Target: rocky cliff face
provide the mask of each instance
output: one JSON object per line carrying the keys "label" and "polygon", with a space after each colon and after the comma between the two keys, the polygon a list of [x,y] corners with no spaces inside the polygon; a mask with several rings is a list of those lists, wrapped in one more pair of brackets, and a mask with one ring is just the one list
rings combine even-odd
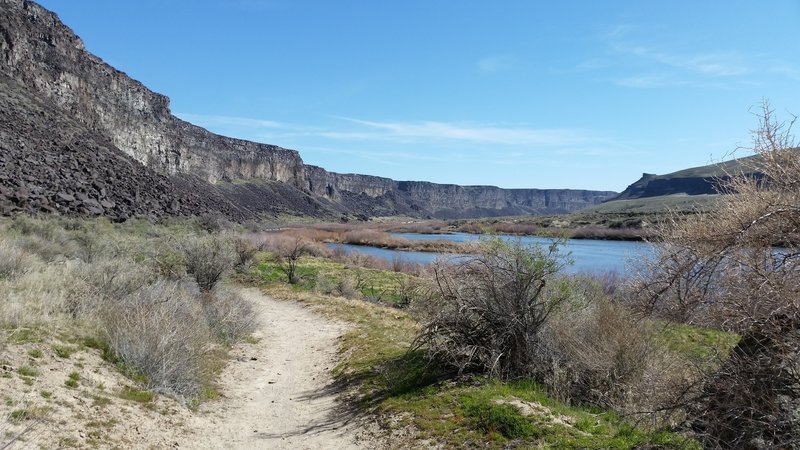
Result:
{"label": "rocky cliff face", "polygon": [[288,183],[298,187],[304,184],[301,158],[296,151],[219,136],[180,120],[170,114],[168,98],[147,89],[144,85],[115,69],[85,50],[83,42],[51,12],[32,2],[21,0],[0,0],[0,52],[2,72],[19,81],[35,93],[50,100],[90,129],[101,131],[121,150],[143,164],[167,174],[188,173],[200,176],[213,183],[219,180],[265,178]]}
{"label": "rocky cliff face", "polygon": [[358,209],[358,205],[348,203],[353,201],[353,194],[359,195],[362,203],[370,203],[371,210],[359,211],[367,215],[379,215],[382,208],[387,215],[400,214],[441,218],[455,218],[512,215],[565,213],[604,201],[616,195],[616,192],[557,189],[503,189],[492,186],[465,186],[415,181],[397,181],[386,178],[354,174],[340,174],[328,172],[321,168],[313,166],[306,166],[306,178],[309,190],[315,194],[340,203],[346,203],[348,207]]}
{"label": "rocky cliff face", "polygon": [[[609,192],[521,189],[505,190],[494,187],[443,185],[421,182],[400,182],[385,178],[361,175],[332,173],[318,167],[305,165],[296,151],[217,135],[174,117],[170,112],[168,98],[152,91],[85,50],[83,42],[51,12],[28,0],[0,0],[0,73],[10,91],[21,89],[77,124],[87,132],[102,138],[105,148],[123,153],[148,169],[165,176],[193,181],[195,194],[211,197],[223,196],[238,210],[254,216],[265,212],[331,217],[350,214],[362,216],[397,215],[448,217],[566,212],[600,202],[615,195]],[[46,153],[35,146],[27,146],[26,156],[34,159]],[[28,138],[17,133],[20,143]]]}

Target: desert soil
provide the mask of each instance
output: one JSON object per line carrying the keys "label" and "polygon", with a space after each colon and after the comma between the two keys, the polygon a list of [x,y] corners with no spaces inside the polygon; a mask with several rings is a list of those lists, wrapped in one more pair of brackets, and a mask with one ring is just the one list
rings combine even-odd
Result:
{"label": "desert soil", "polygon": [[[232,358],[220,376],[220,398],[206,402],[195,412],[167,396],[158,396],[143,403],[120,397],[120,392],[134,383],[102,359],[100,350],[82,348],[60,339],[57,333],[11,345],[14,336],[0,335],[0,423],[0,448],[14,450],[46,448],[217,449],[369,449],[385,447],[376,440],[376,427],[347,413],[344,402],[338,401],[330,371],[336,364],[339,338],[346,329],[344,325],[327,319],[299,303],[272,299],[255,289],[246,289],[241,292],[252,302],[260,320],[260,326],[252,342],[238,344],[231,351]],[[70,355],[57,356],[53,351],[58,345],[73,349]],[[68,386],[70,372],[76,375],[76,381]]]}
{"label": "desert soil", "polygon": [[275,449],[342,449],[375,448],[377,442],[361,433],[359,423],[346,413],[337,399],[330,371],[336,363],[338,340],[346,328],[341,324],[330,321],[295,302],[273,300],[255,289],[245,289],[242,294],[252,302],[259,316],[261,326],[254,336],[258,343],[242,345],[234,349],[236,360],[229,363],[221,376],[223,399],[205,403],[189,424],[190,433],[179,444],[180,448]]}

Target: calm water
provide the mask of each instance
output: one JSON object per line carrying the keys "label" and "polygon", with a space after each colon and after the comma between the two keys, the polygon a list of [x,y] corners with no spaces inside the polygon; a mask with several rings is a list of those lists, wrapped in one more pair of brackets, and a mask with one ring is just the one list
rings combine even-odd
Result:
{"label": "calm water", "polygon": [[[624,272],[629,267],[635,267],[637,261],[651,254],[651,245],[641,242],[598,240],[568,240],[561,250],[569,252],[574,262],[567,270],[571,272],[600,272],[611,271]],[[341,246],[348,252],[355,251],[392,261],[396,254],[406,261],[423,264],[429,264],[439,257],[464,257],[458,255],[423,252],[413,252],[392,250],[366,246],[359,246],[344,244],[328,244],[332,247]],[[471,242],[481,239],[479,235],[463,233],[445,234],[430,234],[392,233],[393,236],[410,240],[447,240],[457,242]],[[524,244],[549,245],[552,241],[543,237],[527,236],[521,237],[506,235],[498,235],[501,239],[510,240],[520,239]]]}

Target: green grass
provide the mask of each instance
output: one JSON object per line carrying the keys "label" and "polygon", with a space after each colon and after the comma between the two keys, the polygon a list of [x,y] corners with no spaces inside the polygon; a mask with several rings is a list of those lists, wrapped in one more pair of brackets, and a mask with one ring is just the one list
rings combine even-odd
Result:
{"label": "green grass", "polygon": [[128,386],[125,386],[119,391],[118,396],[123,399],[133,401],[138,403],[147,404],[153,401],[155,396],[152,392]]}
{"label": "green grass", "polygon": [[39,349],[32,349],[28,351],[28,355],[33,358],[36,359],[40,358],[43,356],[43,352]]}
{"label": "green grass", "polygon": [[[532,382],[520,381],[508,383],[484,378],[464,378],[450,382],[440,368],[428,362],[421,351],[409,352],[410,346],[418,330],[418,324],[405,311],[383,307],[365,302],[320,295],[278,283],[267,285],[267,293],[274,297],[297,300],[311,304],[324,314],[352,325],[341,340],[343,357],[332,372],[338,381],[352,388],[351,393],[363,409],[377,411],[385,427],[393,428],[413,427],[417,432],[413,439],[431,440],[448,448],[566,448],[623,449],[637,447],[688,449],[700,448],[697,443],[674,433],[640,429],[632,426],[611,412],[587,408],[569,407],[548,397],[542,389]],[[519,410],[516,404],[522,404],[537,413]]]}
{"label": "green grass", "polygon": [[91,428],[111,428],[119,422],[115,419],[108,419],[106,420],[96,420],[90,421],[86,423],[86,427]]}
{"label": "green grass", "polygon": [[[407,303],[407,295],[403,289],[404,285],[414,278],[406,274],[383,270],[351,267],[321,257],[303,257],[298,262],[296,273],[300,281],[291,287],[299,291],[311,291],[316,290],[326,294],[339,294],[338,286],[345,283],[360,294],[362,298],[398,305]],[[257,264],[251,273],[240,277],[242,281],[259,284],[286,283],[286,276],[277,262],[270,258]]]}
{"label": "green grass", "polygon": [[111,404],[113,402],[108,397],[99,395],[93,395],[91,396],[92,400],[92,405],[94,406],[101,407],[105,407]]}
{"label": "green grass", "polygon": [[20,422],[28,418],[28,412],[25,410],[14,410],[9,414],[8,419],[9,421],[13,423]]}
{"label": "green grass", "polygon": [[40,343],[46,335],[45,331],[37,328],[27,327],[16,328],[13,327],[5,329],[8,331],[8,342],[14,344]]}
{"label": "green grass", "polygon": [[413,426],[421,431],[421,437],[440,440],[449,448],[475,447],[485,445],[489,448],[521,447],[526,448],[566,448],[621,449],[651,446],[661,448],[688,449],[700,448],[697,443],[674,433],[640,430],[628,424],[612,413],[588,408],[569,407],[550,398],[534,383],[528,381],[504,382],[482,378],[474,378],[435,386],[387,399],[382,406],[390,413],[402,418],[400,426]]}
{"label": "green grass", "polygon": [[713,329],[697,327],[689,325],[676,323],[656,325],[662,327],[658,334],[662,343],[671,350],[695,360],[715,362],[724,360],[732,349],[739,342],[739,336],[735,334]]}
{"label": "green grass", "polygon": [[23,377],[27,377],[34,378],[38,376],[39,372],[33,368],[29,366],[24,366],[17,369],[18,374]]}
{"label": "green grass", "polygon": [[57,344],[52,346],[53,353],[60,358],[66,359],[70,358],[72,354],[78,350],[76,347],[68,345],[61,345]]}
{"label": "green grass", "polygon": [[68,375],[68,379],[65,382],[65,386],[66,386],[73,389],[78,387],[80,378],[81,378],[79,373],[73,371]]}

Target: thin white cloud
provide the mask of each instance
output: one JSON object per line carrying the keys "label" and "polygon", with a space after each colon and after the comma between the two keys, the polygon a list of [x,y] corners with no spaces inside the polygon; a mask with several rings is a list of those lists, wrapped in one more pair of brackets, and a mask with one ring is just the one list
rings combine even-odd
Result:
{"label": "thin white cloud", "polygon": [[515,63],[515,58],[508,55],[495,55],[482,58],[478,61],[477,65],[480,70],[484,72],[499,72],[509,70],[513,68]]}
{"label": "thin white cloud", "polygon": [[613,27],[601,36],[611,53],[606,58],[607,66],[600,65],[597,59],[589,59],[577,65],[577,70],[618,71],[629,73],[610,77],[611,81],[620,86],[635,88],[656,88],[680,86],[689,86],[719,89],[734,89],[753,84],[752,75],[763,70],[767,67],[774,73],[783,75],[790,78],[793,74],[791,70],[780,69],[778,65],[765,64],[764,56],[723,49],[704,51],[689,51],[665,45],[663,40],[657,45],[641,44],[637,38],[647,38],[639,33],[634,33],[636,27],[629,24],[621,24]]}
{"label": "thin white cloud", "polygon": [[[356,133],[356,137],[360,139],[372,138],[377,139],[411,139],[434,140],[454,140],[507,145],[538,146],[554,146],[577,145],[596,139],[583,130],[577,129],[545,129],[523,128],[509,128],[485,125],[459,124],[432,121],[420,122],[385,122],[364,120],[344,117],[339,118],[372,129],[373,133]],[[350,138],[349,133],[345,133],[339,138]],[[328,137],[337,137],[335,134]]]}
{"label": "thin white cloud", "polygon": [[626,77],[615,80],[615,83],[620,86],[635,88],[657,88],[670,86],[685,85],[686,83],[676,79],[666,74],[648,74],[646,75],[641,75]]}
{"label": "thin white cloud", "polygon": [[234,127],[255,128],[264,129],[262,128],[281,129],[297,129],[285,123],[269,120],[217,115],[207,115],[187,113],[174,113],[184,120],[194,123],[201,123],[207,126],[221,126]]}
{"label": "thin white cloud", "polygon": [[682,54],[673,54],[641,46],[631,46],[623,44],[615,44],[614,48],[618,51],[656,62],[671,67],[685,70],[706,76],[715,77],[727,77],[744,75],[751,71],[744,62],[743,56],[735,52],[710,52],[690,55]]}
{"label": "thin white cloud", "polygon": [[768,70],[768,71],[775,74],[781,75],[792,80],[800,81],[800,68],[790,65],[783,63],[773,64]]}
{"label": "thin white cloud", "polygon": [[[505,127],[488,124],[469,124],[434,121],[411,122],[366,120],[339,116],[329,116],[340,121],[341,125],[315,126],[244,117],[179,113],[179,117],[202,126],[259,141],[299,147],[300,150],[316,148],[328,153],[352,154],[367,159],[393,158],[397,160],[456,161],[493,164],[502,159],[508,162],[517,161],[524,163],[530,162],[532,157],[543,152],[554,152],[558,154],[597,155],[600,151],[610,155],[628,154],[628,150],[598,134],[581,129],[560,129]],[[400,149],[410,145],[416,148],[422,143],[435,146],[441,150],[435,155],[402,150],[380,151],[388,147]],[[486,158],[485,148],[492,148],[491,158]],[[472,155],[473,150],[480,150],[479,154]],[[327,141],[327,145],[318,145]],[[360,149],[352,147],[370,147]]]}

